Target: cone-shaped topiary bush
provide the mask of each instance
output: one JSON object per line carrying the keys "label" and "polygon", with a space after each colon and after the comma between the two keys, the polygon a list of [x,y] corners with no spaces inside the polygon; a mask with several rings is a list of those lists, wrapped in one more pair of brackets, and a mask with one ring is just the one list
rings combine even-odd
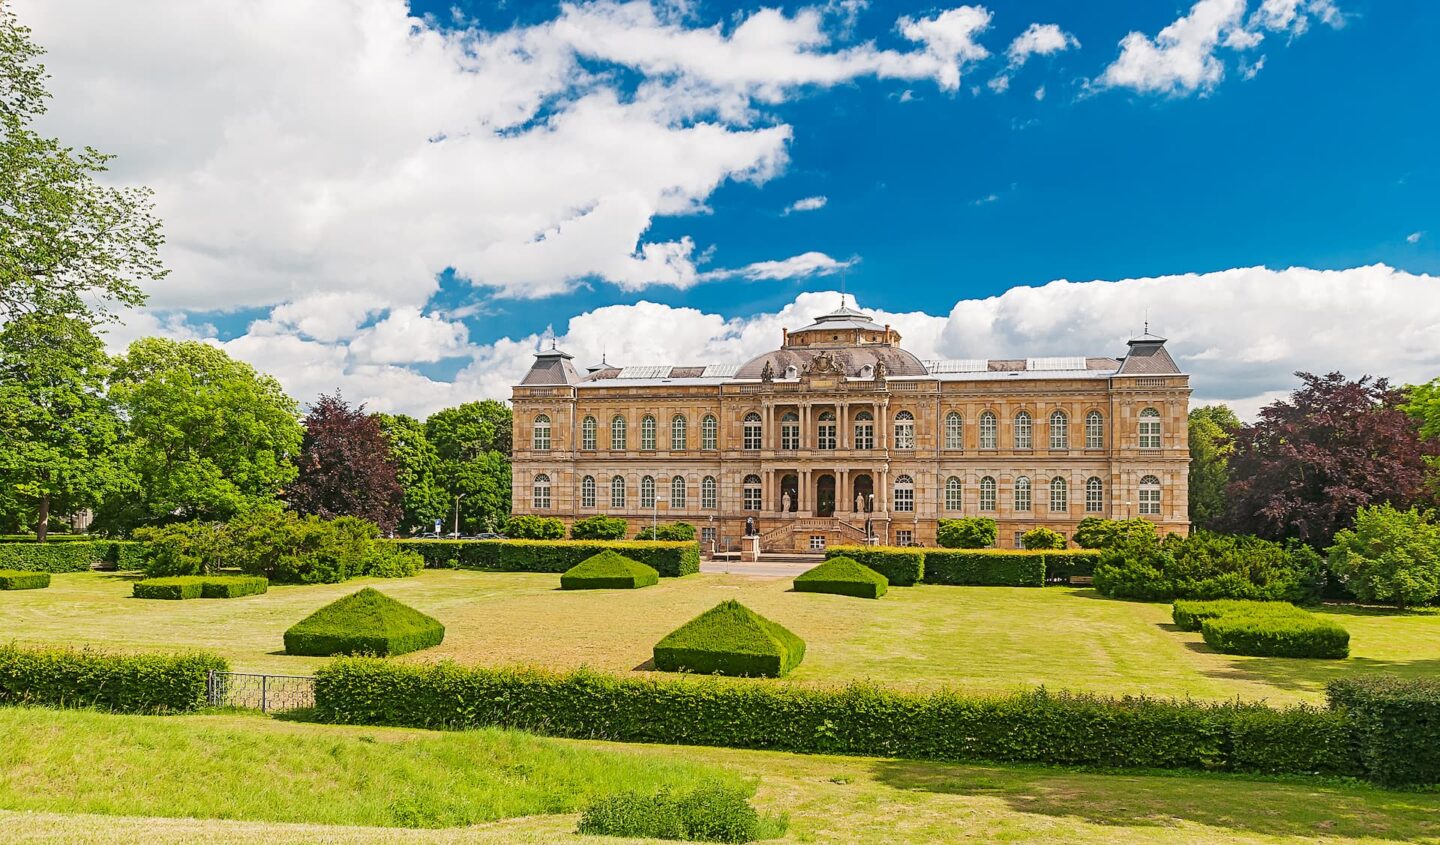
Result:
{"label": "cone-shaped topiary bush", "polygon": [[612,550],[606,550],[590,557],[563,573],[561,577],[561,587],[566,590],[583,589],[632,589],[658,584],[659,573],[653,568],[630,559]]}
{"label": "cone-shaped topiary bush", "polygon": [[734,600],[728,600],[705,612],[669,634],[654,646],[654,663],[661,671],[688,671],[703,674],[718,674],[742,676],[782,676],[799,664],[804,657],[805,645],[800,638],[784,627],[763,617]]}
{"label": "cone-shaped topiary bush", "polygon": [[321,608],[285,632],[286,653],[294,655],[325,656],[337,654],[355,654],[396,655],[431,647],[443,641],[445,629],[439,621],[399,602],[372,588],[366,588]]}
{"label": "cone-shaped topiary bush", "polygon": [[848,557],[836,557],[825,561],[795,578],[794,589],[799,592],[827,593],[866,598],[878,598],[886,593],[889,581],[881,574]]}

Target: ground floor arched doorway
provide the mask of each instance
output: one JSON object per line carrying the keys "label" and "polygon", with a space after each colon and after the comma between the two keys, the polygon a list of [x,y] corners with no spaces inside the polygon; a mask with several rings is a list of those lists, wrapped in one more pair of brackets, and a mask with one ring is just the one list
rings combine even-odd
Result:
{"label": "ground floor arched doorway", "polygon": [[815,512],[817,516],[826,517],[833,516],[836,509],[836,478],[832,475],[826,474],[818,477],[816,481],[816,508]]}
{"label": "ground floor arched doorway", "polygon": [[850,503],[857,513],[863,513],[874,512],[874,499],[873,478],[867,474],[859,474],[854,477],[853,484],[853,496]]}
{"label": "ground floor arched doorway", "polygon": [[798,476],[793,474],[786,474],[781,477],[780,484],[780,492],[778,504],[779,508],[782,512],[794,512],[798,510]]}

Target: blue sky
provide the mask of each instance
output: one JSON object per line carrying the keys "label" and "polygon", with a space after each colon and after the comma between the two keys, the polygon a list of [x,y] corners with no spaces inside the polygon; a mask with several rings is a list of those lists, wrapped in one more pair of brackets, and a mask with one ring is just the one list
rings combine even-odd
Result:
{"label": "blue sky", "polygon": [[55,99],[44,129],[116,154],[111,181],[151,187],[166,226],[169,275],[109,338],[115,349],[146,333],[207,339],[277,377],[302,402],[336,388],[378,410],[426,412],[475,397],[506,397],[548,332],[585,363],[604,354],[621,363],[737,363],[776,345],[780,331],[835,305],[842,283],[863,307],[902,329],[907,347],[926,358],[1119,353],[1147,315],[1192,377],[1197,401],[1227,401],[1246,414],[1293,387],[1295,370],[1374,373],[1412,382],[1440,375],[1440,109],[1434,108],[1440,4],[1418,0],[1190,0],[1132,3],[1010,2],[935,4],[825,0],[769,6],[674,0],[585,0],[573,3],[246,0],[241,10],[163,0],[12,0],[45,49]]}

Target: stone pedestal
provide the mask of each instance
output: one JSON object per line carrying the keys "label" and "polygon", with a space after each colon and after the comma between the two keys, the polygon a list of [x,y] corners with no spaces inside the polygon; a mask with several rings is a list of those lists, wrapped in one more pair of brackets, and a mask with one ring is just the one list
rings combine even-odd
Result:
{"label": "stone pedestal", "polygon": [[742,538],[741,543],[741,560],[744,562],[754,562],[758,560],[760,556],[760,538],[757,536],[747,536]]}

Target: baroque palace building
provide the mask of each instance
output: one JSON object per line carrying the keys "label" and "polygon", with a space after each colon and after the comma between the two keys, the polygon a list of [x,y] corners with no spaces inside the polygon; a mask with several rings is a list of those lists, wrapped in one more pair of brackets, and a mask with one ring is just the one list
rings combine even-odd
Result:
{"label": "baroque palace building", "polygon": [[748,528],[766,551],[798,551],[856,542],[934,545],[938,519],[983,515],[998,521],[998,545],[1017,548],[1022,532],[1043,525],[1069,536],[1084,516],[1151,519],[1162,532],[1188,532],[1188,380],[1165,349],[1165,339],[1146,334],[1130,341],[1124,356],[922,361],[901,347],[898,332],[845,305],[784,336],[780,348],[738,366],[595,366],[582,374],[559,349],[541,350],[521,383],[514,388],[513,513],[556,516],[568,523],[597,513],[627,518],[632,535],[655,520],[696,524],[705,549],[735,550]]}

